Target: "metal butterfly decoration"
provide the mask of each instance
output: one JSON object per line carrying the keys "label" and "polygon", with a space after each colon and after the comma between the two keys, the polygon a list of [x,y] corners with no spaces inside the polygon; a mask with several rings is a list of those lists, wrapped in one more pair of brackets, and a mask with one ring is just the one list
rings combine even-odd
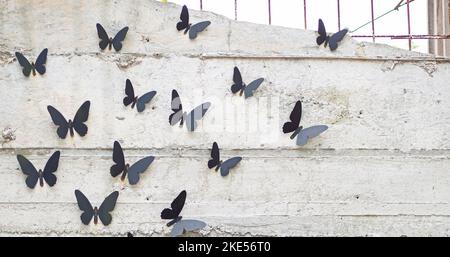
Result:
{"label": "metal butterfly decoration", "polygon": [[74,134],[74,130],[82,137],[87,134],[88,128],[84,123],[88,120],[90,104],[90,101],[85,101],[80,107],[76,113],[73,121],[70,119],[67,121],[63,115],[56,109],[52,106],[47,106],[47,109],[51,117],[54,124],[58,126],[57,133],[58,136],[63,139],[66,138],[68,131],[70,131],[70,134],[73,138]]}
{"label": "metal butterfly decoration", "polygon": [[80,217],[83,224],[87,226],[94,217],[94,222],[95,226],[98,222],[98,219],[106,226],[110,224],[112,220],[112,217],[110,213],[114,210],[119,194],[118,190],[113,192],[108,196],[106,197],[102,203],[99,208],[95,207],[93,208],[90,202],[84,194],[79,190],[75,190],[75,194],[77,201],[79,209],[83,211]]}
{"label": "metal butterfly decoration", "polygon": [[21,169],[24,174],[27,175],[25,182],[28,187],[32,189],[36,186],[38,180],[41,187],[45,186],[44,185],[44,180],[51,187],[55,185],[57,181],[57,177],[53,173],[57,171],[59,163],[60,151],[55,151],[52,155],[47,162],[43,170],[37,170],[31,162],[27,158],[22,155],[17,155],[17,159],[19,163]]}
{"label": "metal butterfly decoration", "polygon": [[181,12],[180,16],[180,20],[182,20],[177,23],[176,27],[178,31],[184,30],[184,34],[186,34],[189,30],[189,38],[191,39],[195,39],[199,33],[206,29],[211,23],[210,21],[205,21],[197,23],[193,25],[189,22],[189,15],[188,8],[184,5]]}
{"label": "metal butterfly decoration", "polygon": [[295,132],[289,138],[294,139],[297,135],[296,145],[302,146],[306,144],[308,140],[319,135],[328,129],[328,126],[324,125],[318,125],[309,127],[304,129],[303,126],[299,126],[301,120],[302,110],[302,106],[301,101],[297,101],[290,115],[290,121],[285,123],[282,128],[284,133],[288,133]]}
{"label": "metal butterfly decoration", "polygon": [[39,74],[43,75],[46,71],[46,67],[45,66],[47,59],[48,48],[44,48],[38,56],[35,62],[31,62],[31,63],[20,53],[15,51],[15,55],[19,63],[22,67],[22,71],[25,76],[28,78],[32,70],[33,76],[37,75],[36,74],[36,70]]}
{"label": "metal butterfly decoration", "polygon": [[218,145],[215,141],[212,147],[211,154],[211,158],[213,158],[208,161],[208,168],[211,169],[215,167],[215,171],[217,171],[220,169],[221,176],[227,176],[229,173],[231,168],[235,167],[242,159],[242,157],[234,157],[229,159],[223,162],[220,158],[220,153]]}
{"label": "metal butterfly decoration", "polygon": [[165,208],[161,213],[161,219],[170,219],[171,221],[167,223],[168,228],[173,225],[170,235],[174,237],[182,235],[186,232],[189,232],[202,229],[206,226],[205,222],[197,220],[187,219],[183,220],[180,214],[184,206],[186,198],[186,191],[184,190],[171,202],[171,208]]}
{"label": "metal butterfly decoration", "polygon": [[156,94],[158,92],[154,91],[150,91],[139,97],[135,95],[133,86],[130,80],[128,78],[126,81],[125,93],[126,95],[123,99],[123,103],[126,107],[127,106],[131,104],[131,108],[135,108],[133,107],[136,106],[137,111],[140,112],[144,111],[145,107],[145,105],[151,101]]}
{"label": "metal butterfly decoration", "polygon": [[130,166],[129,164],[125,162],[124,154],[121,146],[119,142],[115,140],[113,151],[113,160],[115,164],[110,168],[110,172],[111,176],[116,177],[121,174],[121,178],[122,182],[128,175],[128,180],[131,185],[134,185],[138,183],[140,178],[140,174],[145,172],[150,165],[151,165],[155,158],[154,156],[149,156],[141,159]]}
{"label": "metal butterfly decoration", "polygon": [[245,99],[246,98],[253,96],[253,92],[261,85],[264,80],[264,78],[259,78],[253,81],[247,85],[243,82],[241,74],[238,68],[234,66],[233,79],[234,84],[231,86],[231,90],[233,94],[240,92],[241,97],[244,92]]}
{"label": "metal butterfly decoration", "polygon": [[319,35],[316,40],[317,45],[319,45],[319,46],[324,43],[324,47],[330,46],[329,47],[331,51],[332,51],[336,50],[338,46],[338,42],[339,42],[344,38],[348,31],[348,29],[344,29],[339,31],[335,33],[330,36],[327,34],[323,21],[319,18],[318,25],[318,31]]}
{"label": "metal butterfly decoration", "polygon": [[186,124],[187,130],[191,132],[195,130],[197,126],[197,121],[203,118],[211,104],[210,102],[206,102],[198,106],[188,113],[183,111],[182,104],[178,93],[176,90],[172,90],[171,108],[173,112],[169,117],[169,122],[171,126],[173,126],[178,123],[181,127],[185,122]]}
{"label": "metal butterfly decoration", "polygon": [[98,36],[100,39],[99,46],[102,51],[108,47],[110,51],[113,46],[116,51],[121,51],[123,45],[122,42],[125,38],[129,28],[127,27],[122,28],[115,36],[114,38],[108,36],[108,35],[105,30],[101,24],[98,23],[96,24]]}

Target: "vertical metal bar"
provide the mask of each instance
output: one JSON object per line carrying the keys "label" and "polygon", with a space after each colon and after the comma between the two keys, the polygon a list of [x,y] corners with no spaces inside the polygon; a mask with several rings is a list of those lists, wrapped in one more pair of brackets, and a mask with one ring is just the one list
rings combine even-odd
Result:
{"label": "vertical metal bar", "polygon": [[271,0],[268,0],[268,5],[269,19],[269,25],[271,25]]}
{"label": "vertical metal bar", "polygon": [[374,43],[375,41],[375,32],[374,17],[374,4],[373,0],[371,0],[371,16],[372,32],[372,37]]}
{"label": "vertical metal bar", "polygon": [[237,20],[237,0],[234,1],[235,13],[235,20]]}
{"label": "vertical metal bar", "polygon": [[409,50],[413,49],[412,48],[411,30],[410,17],[410,0],[406,0],[407,2],[407,11],[408,27],[408,33],[409,39],[408,37]]}
{"label": "vertical metal bar", "polygon": [[340,0],[337,0],[337,5],[338,19],[338,31],[342,30],[341,29],[340,20]]}
{"label": "vertical metal bar", "polygon": [[200,10],[203,10],[202,0],[200,0]]}
{"label": "vertical metal bar", "polygon": [[307,13],[306,0],[303,1],[304,13],[304,28],[306,31],[307,27]]}

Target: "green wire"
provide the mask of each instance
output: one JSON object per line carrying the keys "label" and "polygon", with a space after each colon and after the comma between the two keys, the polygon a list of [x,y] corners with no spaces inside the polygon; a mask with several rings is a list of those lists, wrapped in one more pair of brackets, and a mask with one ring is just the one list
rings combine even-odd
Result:
{"label": "green wire", "polygon": [[[408,2],[408,1],[404,3],[395,7],[394,9],[390,10],[387,12],[375,18],[373,21],[375,21],[394,11],[398,11],[399,8],[407,4]],[[358,30],[372,23],[372,20],[370,20],[370,21],[364,24],[352,31],[350,32],[353,33]],[[410,3],[414,1],[415,0],[411,0],[413,1],[410,1]]]}

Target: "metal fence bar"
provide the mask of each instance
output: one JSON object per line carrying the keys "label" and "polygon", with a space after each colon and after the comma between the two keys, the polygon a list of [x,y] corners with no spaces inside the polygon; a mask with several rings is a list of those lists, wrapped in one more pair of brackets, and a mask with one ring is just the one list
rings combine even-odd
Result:
{"label": "metal fence bar", "polygon": [[410,21],[411,23],[410,16],[410,0],[406,0],[407,2],[407,11],[408,27],[408,34],[410,37],[408,38],[409,50],[413,49],[412,48],[411,30]]}
{"label": "metal fence bar", "polygon": [[269,25],[271,25],[271,0],[268,0],[268,7],[269,21]]}
{"label": "metal fence bar", "polygon": [[371,0],[371,17],[372,33],[372,37],[374,44],[375,42],[375,30],[374,15],[374,4],[373,0]]}
{"label": "metal fence bar", "polygon": [[[413,35],[411,32],[411,18],[410,3],[416,0],[411,0],[401,1],[393,11],[406,4],[407,8],[408,34],[406,35],[377,35],[375,31],[375,21],[388,13],[384,14],[379,17],[375,18],[374,7],[374,0],[371,0],[371,20],[366,24],[371,23],[372,35],[352,35],[352,37],[357,38],[372,38],[372,42],[376,42],[376,38],[404,39],[402,40],[408,39],[409,46],[409,50],[413,49],[412,48],[412,40],[421,39],[428,39],[441,40],[450,39],[450,35],[433,35],[429,34],[425,35]],[[307,16],[307,0],[303,0],[304,22],[304,29],[307,30],[308,29]],[[341,15],[340,0],[337,0],[337,14],[338,30],[341,30]],[[268,23],[272,25],[272,15],[271,0],[268,0]],[[234,0],[234,19],[237,20],[238,12],[238,0]],[[203,0],[200,0],[200,10],[203,10]]]}
{"label": "metal fence bar", "polygon": [[337,6],[338,22],[338,31],[342,30],[341,29],[340,16],[340,0],[337,0]]}
{"label": "metal fence bar", "polygon": [[200,10],[203,10],[203,7],[202,0],[200,0]]}
{"label": "metal fence bar", "polygon": [[[376,38],[382,38],[401,39],[409,39],[407,38],[416,39],[450,39],[450,35],[412,35],[406,34],[408,35],[375,35]],[[352,35],[352,37],[357,38],[371,38],[374,36],[372,35]]]}
{"label": "metal fence bar", "polygon": [[234,0],[234,5],[235,11],[234,9],[235,13],[235,20],[237,20],[237,0]]}
{"label": "metal fence bar", "polygon": [[303,1],[304,13],[304,29],[307,30],[307,13],[306,0]]}

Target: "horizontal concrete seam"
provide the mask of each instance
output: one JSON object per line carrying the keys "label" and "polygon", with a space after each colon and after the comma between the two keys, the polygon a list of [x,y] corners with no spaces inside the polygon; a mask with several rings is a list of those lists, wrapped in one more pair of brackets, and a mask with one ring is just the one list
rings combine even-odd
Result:
{"label": "horizontal concrete seam", "polygon": [[[158,52],[152,53],[135,53],[129,52],[113,53],[91,52],[72,52],[70,53],[52,53],[47,56],[61,56],[65,57],[78,56],[107,57],[120,57],[127,56],[143,58],[168,58],[179,57],[205,59],[261,59],[300,60],[304,59],[309,60],[337,60],[360,61],[388,61],[411,62],[425,62],[430,61],[442,63],[450,63],[450,58],[440,57],[426,57],[414,56],[410,57],[406,56],[391,57],[375,56],[367,56],[363,57],[353,56],[331,56],[309,55],[259,55],[247,54],[249,55],[241,54],[237,55],[209,53],[191,54],[182,54]],[[7,52],[3,51],[3,55],[9,55],[11,59],[15,56]]]}

